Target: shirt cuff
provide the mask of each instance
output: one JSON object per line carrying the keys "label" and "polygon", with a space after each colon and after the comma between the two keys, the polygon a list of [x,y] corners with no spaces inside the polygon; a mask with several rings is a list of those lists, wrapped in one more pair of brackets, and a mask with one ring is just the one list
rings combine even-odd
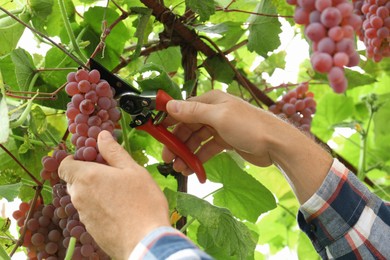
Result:
{"label": "shirt cuff", "polygon": [[362,213],[370,197],[370,193],[365,185],[360,182],[352,172],[348,170],[345,166],[335,158],[331,168],[319,189],[314,195],[301,206],[298,215],[298,223],[300,227],[309,237],[318,252],[322,251],[324,248],[344,235],[355,225]]}
{"label": "shirt cuff", "polygon": [[128,259],[129,260],[149,259],[153,260],[158,259],[210,259],[212,258],[203,252],[194,244],[182,233],[174,228],[170,227],[160,227],[155,229],[146,236],[143,240],[139,242],[130,255]]}

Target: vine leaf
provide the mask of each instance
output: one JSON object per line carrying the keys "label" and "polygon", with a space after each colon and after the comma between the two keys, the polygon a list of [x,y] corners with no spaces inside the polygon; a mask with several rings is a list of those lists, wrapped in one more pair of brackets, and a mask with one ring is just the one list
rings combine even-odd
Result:
{"label": "vine leaf", "polygon": [[20,182],[18,183],[6,185],[1,185],[0,188],[0,197],[7,199],[9,201],[13,201],[18,195],[22,186],[22,183]]}
{"label": "vine leaf", "polygon": [[315,115],[313,119],[311,131],[314,133],[320,138],[325,141],[329,140],[333,133],[334,125],[338,124],[349,117],[354,113],[354,103],[352,97],[345,96],[336,94],[332,92],[328,92],[318,101],[317,110]]}
{"label": "vine leaf", "polygon": [[11,57],[13,62],[15,66],[15,71],[17,82],[19,86],[20,89],[24,91],[28,91],[28,88],[34,76],[36,69],[32,59],[31,55],[23,49],[19,48],[18,48],[11,53]]}
{"label": "vine leaf", "polygon": [[[0,101],[0,144],[7,142],[9,134],[9,122],[8,109],[5,98],[3,96]],[[0,81],[2,81],[1,77],[0,76]],[[1,85],[3,83],[1,82],[0,82]]]}
{"label": "vine leaf", "polygon": [[181,65],[181,60],[182,56],[179,47],[171,47],[169,48],[155,52],[148,56],[147,61],[148,62],[153,63],[160,66],[168,73],[177,71]]}
{"label": "vine leaf", "polygon": [[151,72],[151,74],[148,78],[138,81],[139,86],[141,87],[143,91],[148,90],[152,90],[157,91],[159,88],[165,91],[175,99],[182,99],[181,92],[179,87],[169,76],[163,69],[163,68],[155,64],[146,64],[138,71],[141,73],[147,72]]}
{"label": "vine leaf", "polygon": [[209,19],[211,15],[215,13],[215,10],[214,1],[206,0],[185,0],[186,6],[196,13],[200,14],[199,15],[199,19],[201,22]]}
{"label": "vine leaf", "polygon": [[223,187],[219,191],[214,194],[214,204],[220,206],[229,208],[236,217],[248,220],[255,223],[260,215],[276,207],[275,199],[272,193],[258,181],[246,172],[240,168],[228,153],[223,153],[215,157],[205,164],[205,169],[209,180],[213,182],[223,183]]}
{"label": "vine leaf", "polygon": [[203,248],[207,251],[208,248],[213,248],[217,247],[220,254],[224,253],[228,256],[236,256],[240,259],[246,259],[246,257],[253,253],[257,241],[247,226],[235,219],[231,212],[228,209],[215,206],[206,201],[189,194],[178,192],[177,195],[177,211],[184,216],[190,216],[198,220],[201,225],[198,230],[198,241]]}
{"label": "vine leaf", "polygon": [[388,154],[384,151],[389,151],[390,147],[390,137],[388,133],[389,131],[390,108],[390,101],[388,101],[388,102],[382,105],[379,109],[374,115],[373,119],[374,125],[375,141],[378,148],[383,150],[383,155]]}
{"label": "vine leaf", "polygon": [[[10,17],[5,17],[0,19],[0,56],[2,56],[10,52],[15,49],[25,29],[25,27],[21,24]],[[24,21],[28,21],[28,17],[25,15],[19,15],[19,19],[20,18]],[[1,15],[4,12],[0,12]]]}
{"label": "vine leaf", "polygon": [[235,75],[235,73],[232,69],[222,57],[218,55],[219,56],[214,56],[207,58],[207,59],[204,64],[206,69],[210,75],[213,79],[222,82],[227,83],[227,84],[232,82]]}
{"label": "vine leaf", "polygon": [[[273,51],[279,47],[281,43],[279,37],[280,32],[281,34],[281,23],[279,22],[277,17],[270,17],[258,15],[252,15],[248,21],[250,25],[249,30],[250,33],[248,39],[248,50],[252,52],[254,51],[263,57],[267,57],[269,52]],[[275,6],[272,4],[272,0],[262,0],[258,5],[256,9],[256,13],[273,14],[277,14]]]}

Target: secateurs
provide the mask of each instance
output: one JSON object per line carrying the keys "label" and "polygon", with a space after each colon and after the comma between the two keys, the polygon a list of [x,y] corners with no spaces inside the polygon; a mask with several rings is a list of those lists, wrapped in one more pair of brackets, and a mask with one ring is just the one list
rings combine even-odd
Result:
{"label": "secateurs", "polygon": [[204,183],[206,179],[205,171],[202,164],[197,156],[191,152],[189,148],[175,136],[170,132],[160,123],[164,117],[160,114],[156,115],[153,111],[159,111],[166,115],[166,105],[172,98],[171,96],[161,89],[156,92],[141,92],[137,89],[124,81],[120,78],[112,73],[103,66],[93,59],[90,59],[90,68],[91,70],[95,69],[99,71],[102,79],[104,79],[115,89],[115,97],[118,101],[118,105],[122,110],[130,115],[132,119],[130,127],[147,132],[160,142],[168,147],[167,148],[179,157],[188,165],[190,169],[194,171],[201,183]]}

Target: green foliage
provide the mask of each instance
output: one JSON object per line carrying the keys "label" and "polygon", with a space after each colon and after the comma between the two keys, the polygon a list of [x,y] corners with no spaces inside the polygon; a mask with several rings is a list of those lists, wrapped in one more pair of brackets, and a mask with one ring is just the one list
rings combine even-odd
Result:
{"label": "green foliage", "polygon": [[[224,153],[215,157],[205,164],[208,179],[213,182],[217,182],[223,184],[223,187],[214,193],[214,203],[215,205],[229,208],[235,216],[255,223],[261,213],[266,212],[276,207],[274,198],[271,192],[258,182],[250,175],[241,169],[241,168],[228,154]],[[242,190],[246,190],[247,191],[243,194]]]}
{"label": "green foliage", "polygon": [[[250,34],[248,38],[248,51],[254,51],[258,54],[264,57],[268,57],[268,52],[275,50],[280,44],[279,33],[281,33],[281,26],[280,22],[276,19],[272,17],[262,16],[261,15],[257,16],[253,15],[249,20],[250,25],[249,30]],[[269,14],[276,14],[276,9],[271,0],[264,0],[259,3],[257,9],[256,7],[256,12],[260,13]]]}
{"label": "green foliage", "polygon": [[[138,0],[121,0],[115,1],[127,14],[110,1],[107,7],[90,0],[64,1],[66,12],[62,15],[58,0],[0,1],[0,7],[7,9],[20,19],[57,42],[65,50],[85,62],[83,56],[88,57],[95,53],[95,58],[109,69],[113,69],[124,79],[143,91],[164,90],[177,99],[203,93],[212,89],[221,89],[255,104],[253,94],[239,84],[237,74],[241,74],[261,90],[275,88],[266,94],[275,101],[286,91],[286,83],[308,82],[318,104],[311,130],[316,137],[332,145],[332,152],[337,152],[354,166],[360,165],[364,172],[375,184],[372,189],[379,197],[390,200],[390,134],[388,130],[390,115],[390,58],[385,58],[379,63],[363,59],[357,68],[345,69],[349,84],[348,90],[342,95],[335,94],[329,87],[326,75],[313,72],[308,59],[294,65],[301,71],[294,77],[290,77],[287,65],[294,57],[294,51],[287,49],[290,42],[303,39],[301,27],[294,24],[292,18],[287,18],[293,37],[287,40],[281,37],[282,27],[281,16],[293,16],[293,7],[284,1],[270,0],[212,0],[167,0],[163,2],[174,15],[175,21],[183,24],[184,32],[170,27],[171,21],[160,22],[165,16],[157,17]],[[276,167],[260,168],[245,163],[233,153],[222,153],[205,164],[209,181],[221,184],[221,188],[211,191],[210,202],[187,194],[174,192],[179,187],[174,176],[163,177],[156,168],[161,159],[162,145],[146,133],[129,128],[130,116],[123,115],[117,138],[136,161],[146,167],[169,199],[170,209],[188,217],[187,235],[217,259],[265,259],[288,246],[301,259],[317,259],[317,255],[307,238],[298,230],[295,215],[300,207],[287,182]],[[27,30],[23,25],[0,11],[0,90],[0,143],[38,179],[41,169],[41,157],[51,153],[60,143],[73,151],[69,138],[62,140],[67,128],[67,121],[64,112],[70,99],[62,89],[68,73],[76,70],[79,64],[55,45],[47,44],[47,40],[36,34],[25,44],[19,45],[22,34]],[[0,196],[10,201],[17,197],[25,201],[32,200],[35,184],[26,173],[4,150],[0,148]],[[212,50],[213,55],[198,50],[190,55],[181,49],[190,45],[197,49],[200,43]],[[45,203],[51,200],[50,186],[45,183],[42,193]],[[263,254],[255,250],[257,245],[269,245],[269,253]],[[41,54],[31,53],[26,49],[32,46],[40,47]],[[0,250],[0,259],[6,259],[8,250]],[[192,71],[186,71],[188,60],[192,61]],[[189,43],[182,40],[190,35]],[[65,25],[69,26],[73,33],[68,32]],[[3,246],[11,241],[0,241]]]}

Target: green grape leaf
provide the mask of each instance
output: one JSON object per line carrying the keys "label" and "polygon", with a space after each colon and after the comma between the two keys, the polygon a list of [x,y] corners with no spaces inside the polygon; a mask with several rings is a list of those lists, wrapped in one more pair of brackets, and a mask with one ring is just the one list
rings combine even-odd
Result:
{"label": "green grape leaf", "polygon": [[4,248],[1,246],[0,247],[0,258],[4,260],[12,259],[8,256],[8,255]]}
{"label": "green grape leaf", "polygon": [[[137,42],[136,48],[134,52],[131,56],[130,58],[133,60],[139,57],[144,41],[144,37],[146,36],[147,38],[147,27],[150,20],[151,15],[152,11],[146,8],[142,8],[145,9],[138,13],[138,19],[134,22],[137,24],[136,27],[137,28],[135,34],[134,32],[134,36],[138,39]],[[136,8],[139,9],[141,8]]]}
{"label": "green grape leaf", "polygon": [[[46,0],[45,4],[45,8],[41,7],[43,9],[39,10],[45,15],[48,15],[44,22],[42,21],[46,27],[46,32],[47,32],[49,36],[59,36],[62,31],[65,30],[65,27],[63,19],[61,13],[59,5],[58,0],[53,0],[52,10],[51,11],[49,15],[49,9],[50,1]],[[76,9],[72,1],[64,1],[65,6],[68,19],[71,21],[75,19],[71,19],[74,15]]]}
{"label": "green grape leaf", "polygon": [[137,81],[139,85],[143,91],[153,90],[154,91],[161,89],[168,93],[172,97],[175,99],[182,99],[181,91],[179,87],[169,76],[163,69],[163,68],[155,64],[149,64],[144,65],[139,71],[141,73],[149,72],[152,74],[148,78]]}
{"label": "green grape leaf", "polygon": [[340,123],[344,120],[350,117],[354,112],[354,107],[353,98],[349,97],[331,92],[327,92],[319,101],[318,99],[317,110],[313,119],[311,130],[314,133],[323,140],[326,141],[332,136],[334,130],[334,126]]}
{"label": "green grape leaf", "polygon": [[[5,99],[4,96],[3,96],[0,101],[0,144],[8,142],[7,141],[9,136],[10,130],[9,124],[8,107]],[[0,78],[0,88],[1,88],[2,81],[0,76]],[[1,72],[0,75],[1,77]]]}
{"label": "green grape leaf", "polygon": [[228,22],[223,22],[215,25],[209,26],[210,25],[201,26],[197,26],[196,29],[197,30],[201,32],[221,35],[222,37],[215,41],[220,47],[229,48],[233,46],[241,37],[245,32],[245,31],[242,27],[242,23],[237,22],[227,21]]}
{"label": "green grape leaf", "polygon": [[235,75],[235,73],[231,67],[228,64],[220,55],[216,56],[208,57],[205,62],[204,65],[206,69],[212,78],[213,79],[222,82],[227,83],[227,84],[232,82]]}
{"label": "green grape leaf", "polygon": [[29,86],[36,72],[36,69],[31,56],[28,52],[20,48],[19,48],[11,52],[11,57],[15,67],[15,72],[18,85],[21,90],[28,91]]}
{"label": "green grape leaf", "polygon": [[46,115],[43,111],[41,107],[37,106],[35,106],[31,111],[30,113],[31,117],[31,128],[34,133],[41,134],[47,130],[47,126]]}
{"label": "green grape leaf", "polygon": [[[41,31],[45,31],[45,27],[47,19],[52,12],[53,10],[54,1],[55,1],[58,6],[58,1],[53,0],[30,0],[28,4],[32,15],[31,20],[35,28],[40,30]],[[57,11],[57,18],[61,17]],[[60,26],[58,26],[58,28],[63,28]],[[48,25],[50,28],[50,23]]]}
{"label": "green grape leaf", "polygon": [[300,232],[299,234],[298,241],[298,246],[297,251],[299,260],[300,259],[306,259],[319,260],[320,258],[318,254],[314,249],[312,244],[310,240],[304,232]]}
{"label": "green grape leaf", "polygon": [[276,207],[275,199],[272,193],[253,177],[241,169],[233,159],[231,156],[226,153],[219,154],[205,164],[205,169],[209,180],[213,182],[222,183],[223,187],[214,194],[214,204],[220,206],[229,208],[236,217],[254,222],[255,222],[261,214],[270,210]]}
{"label": "green grape leaf", "polygon": [[12,61],[11,55],[9,52],[9,54],[2,57],[0,57],[0,71],[2,75],[3,80],[1,81],[10,89],[16,91],[20,91],[20,90],[15,73],[15,66]]}
{"label": "green grape leaf", "polygon": [[6,185],[1,185],[0,188],[0,197],[7,199],[7,201],[12,201],[18,196],[21,186],[22,188],[22,183],[20,182],[18,183],[17,183]]}
{"label": "green grape leaf", "polygon": [[285,67],[286,63],[286,54],[288,54],[284,51],[282,51],[280,52],[271,54],[269,57],[262,62],[260,64],[256,70],[259,70],[260,74],[263,72],[267,72],[270,75],[272,75],[276,68],[280,68],[282,69]]}
{"label": "green grape leaf", "polygon": [[198,243],[206,249],[212,247],[218,247],[220,251],[229,256],[237,256],[237,259],[244,259],[251,254],[253,254],[256,244],[256,240],[248,227],[241,222],[237,221],[228,209],[215,206],[206,201],[189,194],[177,192],[177,209],[180,214],[184,216],[191,216],[201,223],[198,232]]}
{"label": "green grape leaf", "polygon": [[[10,17],[6,16],[7,17],[0,18],[0,56],[7,54],[16,48],[20,38],[22,35],[25,29],[24,25],[21,24],[17,21]],[[20,19],[26,22],[29,20],[28,16],[24,15],[17,15]],[[0,14],[3,14],[2,10],[1,12],[0,10]]]}
{"label": "green grape leaf", "polygon": [[215,5],[213,0],[185,0],[186,6],[196,13],[200,14],[199,15],[199,19],[201,22],[209,19],[211,15],[215,13]]}
{"label": "green grape leaf", "polygon": [[[254,51],[263,57],[267,57],[268,53],[278,48],[280,44],[279,33],[281,33],[281,23],[274,17],[270,17],[258,15],[252,15],[249,20],[249,33],[247,49],[252,52]],[[256,12],[258,13],[273,14],[277,15],[276,9],[271,0],[262,0],[258,5]]]}
{"label": "green grape leaf", "polygon": [[181,60],[182,56],[179,47],[172,47],[156,52],[154,52],[148,56],[147,61],[148,63],[152,63],[162,67],[164,71],[168,73],[177,71],[181,65]]}

